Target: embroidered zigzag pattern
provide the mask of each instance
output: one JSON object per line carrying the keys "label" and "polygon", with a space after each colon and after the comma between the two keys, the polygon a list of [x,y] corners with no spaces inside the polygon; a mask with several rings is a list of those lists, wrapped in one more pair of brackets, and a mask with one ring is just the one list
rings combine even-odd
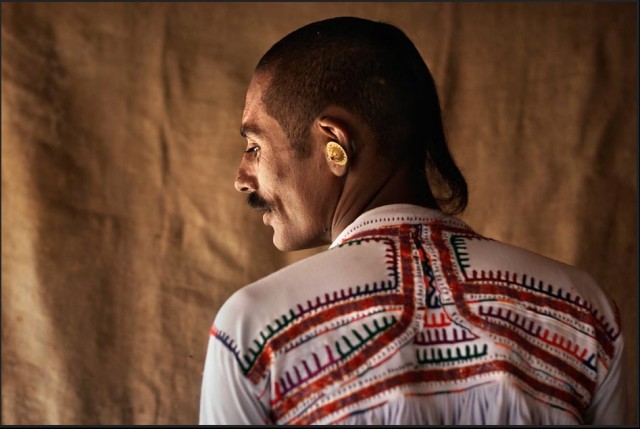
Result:
{"label": "embroidered zigzag pattern", "polygon": [[454,362],[466,360],[483,357],[487,355],[488,348],[487,344],[482,345],[482,350],[477,349],[479,345],[475,344],[471,347],[467,344],[462,352],[461,347],[455,347],[455,354],[450,347],[444,348],[431,348],[425,349],[421,348],[416,350],[416,355],[418,363],[422,365],[433,364],[439,364],[447,362]]}
{"label": "embroidered zigzag pattern", "polygon": [[504,321],[530,336],[537,338],[547,344],[562,350],[570,355],[574,356],[579,362],[585,362],[584,358],[588,351],[587,348],[581,348],[578,344],[574,344],[569,340],[555,332],[551,337],[549,329],[545,328],[541,325],[511,310],[505,310],[499,307],[490,306],[486,307],[479,305],[479,315],[494,318]]}
{"label": "embroidered zigzag pattern", "polygon": [[[552,332],[539,320],[504,307],[517,303],[532,314],[553,318],[580,336],[595,337],[578,326],[594,326],[599,347],[609,357],[620,331],[590,303],[578,296],[524,274],[512,273],[507,270],[475,271],[465,243],[469,240],[489,240],[466,229],[436,222],[385,227],[358,231],[337,247],[359,246],[365,243],[381,243],[385,245],[385,261],[390,277],[378,282],[340,289],[297,305],[265,327],[243,352],[228,335],[213,328],[212,333],[234,356],[244,373],[254,382],[266,373],[276,353],[288,353],[326,333],[330,343],[315,349],[286,368],[281,368],[272,382],[276,397],[270,398],[272,417],[279,423],[310,424],[362,401],[362,407],[350,412],[359,412],[372,406],[367,400],[399,386],[419,385],[424,395],[454,392],[456,380],[475,380],[473,386],[479,385],[498,371],[508,374],[533,398],[548,406],[564,410],[580,420],[594,387],[598,361],[604,357],[556,332]],[[382,349],[410,330],[418,308],[422,311],[416,331],[398,347],[409,347],[416,359],[406,367],[389,369],[371,376],[369,385],[364,378],[349,388],[349,381],[368,373],[367,364]],[[454,296],[446,312],[440,298],[440,286],[436,283],[435,268]],[[325,386],[336,386],[332,396],[325,396]],[[365,321],[348,330],[360,317]],[[477,314],[468,306],[477,303]],[[345,417],[335,413],[336,422]]]}
{"label": "embroidered zigzag pattern", "polygon": [[[345,335],[340,338],[336,347],[341,359],[335,368],[331,368],[324,374],[299,385],[287,395],[280,400],[272,401],[272,410],[277,420],[281,422],[291,422],[291,418],[314,402],[318,395],[322,395],[322,387],[339,382],[357,370],[368,367],[370,360],[388,345],[402,336],[412,325],[416,309],[414,301],[415,287],[413,274],[415,263],[412,256],[413,251],[411,239],[405,226],[391,230],[393,236],[398,236],[398,257],[399,272],[402,279],[402,290],[392,296],[393,307],[402,309],[398,320],[394,315],[388,323],[383,319],[382,325],[376,325],[375,320],[373,329],[365,324],[360,332],[355,330],[351,332],[351,338]],[[364,235],[353,239],[367,239]],[[354,308],[357,312],[363,310]]]}
{"label": "embroidered zigzag pattern", "polygon": [[[244,373],[248,373],[264,351],[269,341],[294,323],[302,320],[305,316],[315,313],[319,310],[333,307],[339,303],[371,295],[397,290],[399,282],[396,262],[397,254],[393,240],[386,238],[378,238],[372,237],[353,241],[353,245],[371,241],[383,241],[388,245],[385,255],[388,270],[393,280],[382,280],[378,282],[369,283],[335,291],[331,294],[326,293],[322,296],[318,296],[313,300],[307,300],[306,305],[298,304],[296,309],[290,309],[289,314],[284,314],[276,319],[263,330],[259,332],[259,338],[253,340],[253,345],[248,348],[246,352],[241,354],[241,358],[235,355]],[[294,341],[293,337],[289,341]]]}
{"label": "embroidered zigzag pattern", "polygon": [[524,273],[520,274],[500,270],[494,271],[472,270],[470,274],[466,270],[470,268],[469,261],[469,256],[465,244],[466,239],[475,239],[478,237],[472,236],[464,237],[460,235],[455,235],[450,238],[455,257],[459,265],[462,269],[466,281],[471,282],[502,282],[521,287],[530,291],[548,296],[552,298],[561,300],[586,311],[592,315],[602,328],[607,335],[610,341],[615,341],[620,334],[620,330],[611,325],[603,315],[599,315],[599,310],[593,306],[590,302],[582,299],[579,295],[574,296],[569,292],[553,286]]}
{"label": "embroidered zigzag pattern", "polygon": [[455,327],[451,330],[451,334],[448,333],[449,329],[429,329],[418,332],[414,340],[414,344],[423,346],[426,345],[454,344],[471,341],[478,339],[476,335],[470,333],[466,330],[462,329],[456,329]]}
{"label": "embroidered zigzag pattern", "polygon": [[340,340],[334,341],[334,348],[337,352],[336,354],[328,344],[324,349],[328,358],[322,364],[316,352],[311,352],[311,358],[312,364],[310,365],[310,359],[302,359],[299,363],[284,371],[282,376],[279,379],[279,389],[277,386],[277,397],[280,398],[299,386],[312,379],[317,377],[326,370],[333,366],[354,353],[375,337],[397,322],[396,318],[392,316],[388,318],[384,315],[380,320],[374,319],[369,323],[364,323],[360,326],[360,330],[354,329],[351,330],[352,338],[350,339],[347,335],[343,335]]}

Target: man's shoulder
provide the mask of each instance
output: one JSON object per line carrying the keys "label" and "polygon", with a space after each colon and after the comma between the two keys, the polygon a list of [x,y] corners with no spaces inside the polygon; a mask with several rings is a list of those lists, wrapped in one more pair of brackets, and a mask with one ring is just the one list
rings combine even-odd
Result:
{"label": "man's shoulder", "polygon": [[602,324],[608,332],[617,333],[621,330],[619,315],[616,305],[591,275],[582,269],[514,245],[478,236],[470,235],[466,237],[458,236],[450,242],[450,252],[466,293],[492,295],[508,298],[512,305],[521,306],[535,305],[552,308],[565,308],[568,312],[566,317],[588,314],[590,323]]}
{"label": "man's shoulder", "polygon": [[395,280],[392,272],[393,262],[389,257],[387,247],[383,242],[369,241],[334,248],[302,260],[283,268],[236,291],[224,304],[219,311],[214,322],[216,328],[226,332],[235,332],[237,336],[252,337],[266,331],[273,330],[304,313],[312,312],[315,308],[326,307],[336,300],[346,299],[384,287]]}
{"label": "man's shoulder", "polygon": [[576,294],[597,299],[603,298],[604,294],[592,276],[587,272],[579,268],[521,247],[511,244],[478,236],[451,240],[452,253],[456,258],[461,271],[467,280],[516,279],[518,282],[539,288],[553,289],[568,288]]}

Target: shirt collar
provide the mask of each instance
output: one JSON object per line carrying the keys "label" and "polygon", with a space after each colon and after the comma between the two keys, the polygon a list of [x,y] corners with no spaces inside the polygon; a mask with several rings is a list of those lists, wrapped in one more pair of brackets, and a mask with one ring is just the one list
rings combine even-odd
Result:
{"label": "shirt collar", "polygon": [[355,233],[390,225],[396,225],[402,223],[423,223],[435,221],[443,221],[453,226],[463,228],[470,229],[465,223],[455,217],[445,214],[441,211],[420,206],[408,204],[395,204],[378,207],[363,213],[358,217],[338,235],[329,248],[329,250],[345,242],[349,237]]}

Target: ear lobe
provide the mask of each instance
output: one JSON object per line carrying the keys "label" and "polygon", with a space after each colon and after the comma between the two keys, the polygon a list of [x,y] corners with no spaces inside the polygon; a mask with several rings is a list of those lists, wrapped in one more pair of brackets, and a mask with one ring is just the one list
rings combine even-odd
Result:
{"label": "ear lobe", "polygon": [[334,175],[341,177],[345,175],[348,171],[349,157],[344,147],[335,141],[329,141],[325,146],[325,155],[329,168]]}

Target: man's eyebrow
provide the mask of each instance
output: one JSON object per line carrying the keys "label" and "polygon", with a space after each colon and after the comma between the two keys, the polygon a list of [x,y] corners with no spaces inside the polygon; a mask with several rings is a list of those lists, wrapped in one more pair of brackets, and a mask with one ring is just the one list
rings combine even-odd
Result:
{"label": "man's eyebrow", "polygon": [[242,137],[247,138],[248,135],[252,135],[257,136],[261,135],[264,132],[257,125],[253,124],[243,124],[240,128],[240,133]]}

